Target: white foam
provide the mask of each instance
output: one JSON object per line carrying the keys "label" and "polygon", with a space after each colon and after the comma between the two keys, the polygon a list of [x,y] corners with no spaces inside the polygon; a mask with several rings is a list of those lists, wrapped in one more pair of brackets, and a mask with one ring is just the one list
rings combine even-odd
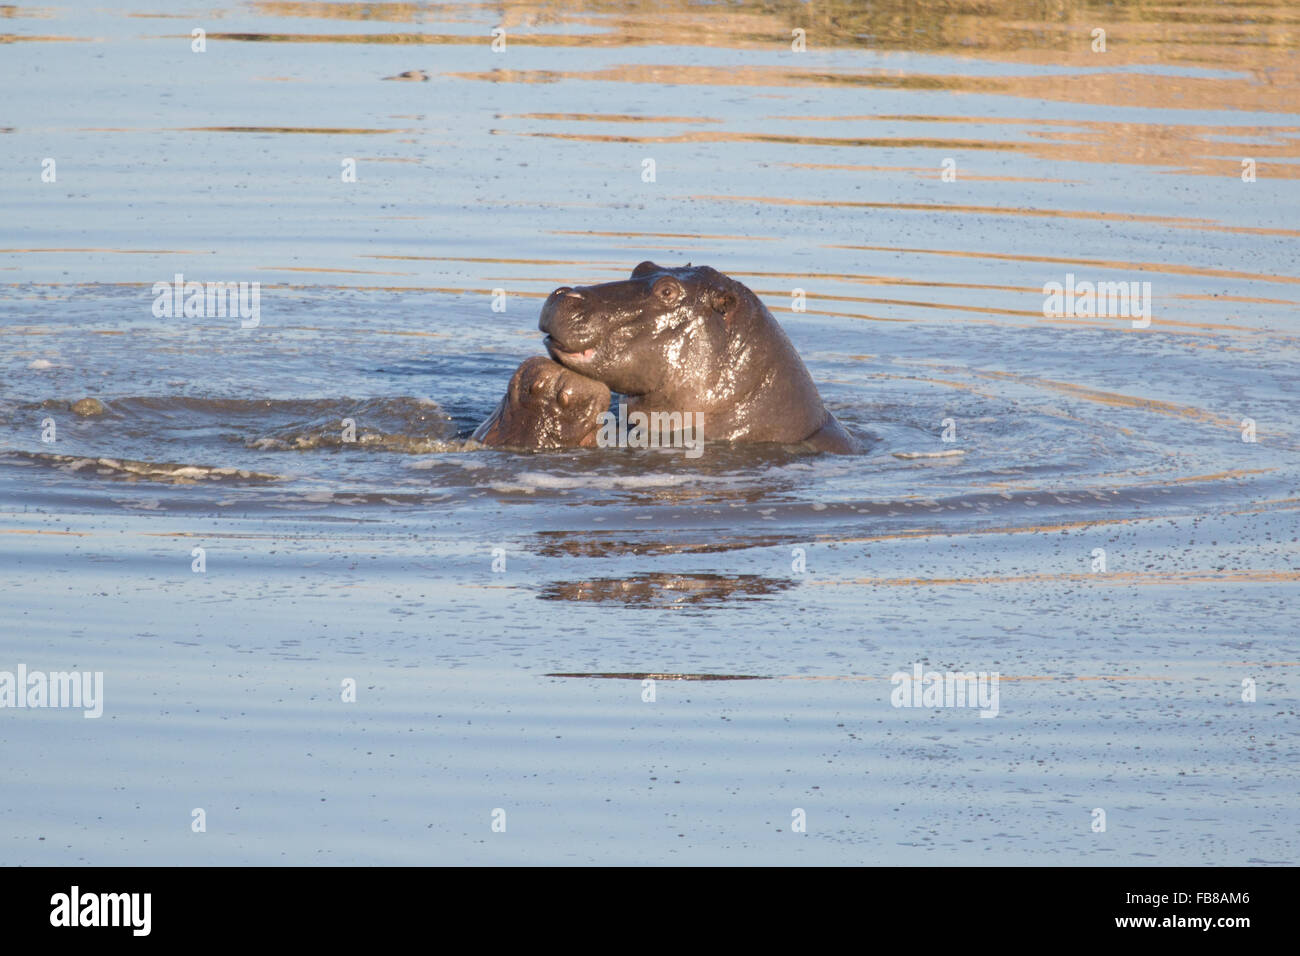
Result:
{"label": "white foam", "polygon": [[468,458],[460,459],[447,457],[447,455],[473,450],[475,446],[472,442],[467,445],[463,445],[458,442],[446,442],[446,453],[420,459],[406,464],[407,469],[422,470],[428,470],[441,465],[457,465],[466,470],[472,471],[487,467],[486,463]]}
{"label": "white foam", "polygon": [[892,453],[895,458],[906,460],[929,459],[956,457],[962,456],[967,452],[963,449],[953,449],[949,450],[932,452],[896,452]]}
{"label": "white foam", "polygon": [[735,477],[722,477],[702,476],[697,474],[655,473],[622,476],[602,475],[558,475],[544,472],[531,471],[518,474],[513,482],[494,482],[488,487],[500,492],[519,492],[531,494],[539,490],[562,490],[585,489],[598,490],[663,488],[687,485],[734,485],[739,479]]}

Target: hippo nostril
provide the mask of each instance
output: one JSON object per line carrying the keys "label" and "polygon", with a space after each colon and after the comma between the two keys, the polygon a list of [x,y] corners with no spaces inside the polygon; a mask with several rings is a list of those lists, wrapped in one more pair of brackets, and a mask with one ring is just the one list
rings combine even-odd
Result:
{"label": "hippo nostril", "polygon": [[557,396],[557,402],[563,408],[568,408],[573,405],[575,398],[574,391],[570,388],[565,388],[560,391]]}

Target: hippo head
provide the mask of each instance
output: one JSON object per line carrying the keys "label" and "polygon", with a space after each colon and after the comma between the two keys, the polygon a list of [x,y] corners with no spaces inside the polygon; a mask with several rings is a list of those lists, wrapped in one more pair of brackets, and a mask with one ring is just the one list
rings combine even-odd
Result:
{"label": "hippo head", "polygon": [[715,440],[762,442],[802,442],[808,440],[820,449],[842,451],[852,443],[824,406],[812,378],[786,334],[758,297],[746,286],[707,266],[668,268],[644,261],[625,280],[553,291],[542,308],[539,328],[546,333],[545,346],[555,361],[626,396],[633,411],[694,413],[705,417]]}
{"label": "hippo head", "polygon": [[544,344],[555,361],[628,395],[706,390],[721,368],[729,365],[733,321],[747,304],[746,314],[762,306],[750,290],[708,266],[668,268],[646,261],[635,267],[628,280],[554,290],[543,306],[538,327],[547,334]]}
{"label": "hippo head", "polygon": [[595,446],[600,415],[608,411],[611,398],[609,389],[601,383],[573,372],[544,357],[536,356],[521,364],[510,380],[506,395],[492,414],[475,432],[473,437],[485,445],[532,449]]}

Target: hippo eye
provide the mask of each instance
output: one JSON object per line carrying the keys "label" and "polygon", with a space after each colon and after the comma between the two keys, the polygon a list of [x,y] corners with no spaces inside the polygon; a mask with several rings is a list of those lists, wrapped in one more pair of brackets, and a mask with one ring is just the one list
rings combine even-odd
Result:
{"label": "hippo eye", "polygon": [[670,277],[664,277],[655,283],[652,290],[655,296],[666,304],[672,304],[678,301],[684,294],[684,290],[680,283]]}

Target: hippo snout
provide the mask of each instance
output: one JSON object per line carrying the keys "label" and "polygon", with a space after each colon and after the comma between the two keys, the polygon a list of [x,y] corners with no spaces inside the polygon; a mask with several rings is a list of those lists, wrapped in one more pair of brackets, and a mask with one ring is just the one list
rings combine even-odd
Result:
{"label": "hippo snout", "polygon": [[589,358],[596,337],[591,326],[591,318],[584,313],[584,294],[579,290],[565,286],[553,291],[543,305],[539,321],[539,329],[547,334],[546,346],[553,356],[562,360],[569,359]]}
{"label": "hippo snout", "polygon": [[566,318],[570,318],[581,308],[582,294],[568,286],[555,289],[548,297],[543,306],[539,323],[539,327],[542,331],[550,333],[557,330],[557,323],[563,322]]}

